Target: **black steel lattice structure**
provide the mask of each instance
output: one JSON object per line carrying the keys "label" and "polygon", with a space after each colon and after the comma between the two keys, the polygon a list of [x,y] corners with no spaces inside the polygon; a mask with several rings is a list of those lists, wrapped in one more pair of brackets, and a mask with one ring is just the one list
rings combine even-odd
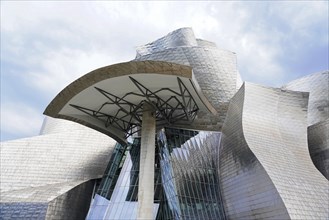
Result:
{"label": "black steel lattice structure", "polygon": [[[199,108],[191,94],[181,79],[177,77],[179,92],[169,88],[162,88],[155,91],[152,91],[144,85],[132,77],[130,76],[129,78],[137,88],[139,92],[129,92],[120,97],[113,94],[98,87],[94,87],[96,90],[108,99],[108,101],[104,103],[96,110],[73,104],[69,104],[78,110],[103,122],[106,128],[111,126],[125,133],[125,139],[135,133],[140,131],[142,122],[142,117],[143,103],[147,102],[155,109],[155,117],[157,122],[157,126],[162,126],[182,123],[183,124],[189,124],[193,122],[199,110]],[[144,101],[135,104],[127,100],[128,97],[142,97]],[[111,114],[105,111],[105,106],[112,105],[117,107],[116,112]],[[170,94],[165,96],[167,98],[163,98],[163,93]]]}

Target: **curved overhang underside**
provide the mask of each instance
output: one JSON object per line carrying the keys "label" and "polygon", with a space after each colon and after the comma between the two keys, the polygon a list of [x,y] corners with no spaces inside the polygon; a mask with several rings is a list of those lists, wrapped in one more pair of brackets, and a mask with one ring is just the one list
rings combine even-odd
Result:
{"label": "curved overhang underside", "polygon": [[81,77],[69,85],[58,94],[47,107],[44,114],[52,117],[65,119],[79,123],[108,135],[122,143],[126,142],[127,137],[138,130],[141,124],[142,108],[143,103],[147,102],[153,105],[156,111],[157,123],[160,126],[169,126],[173,124],[180,127],[184,128],[184,125],[191,125],[199,110],[212,114],[216,114],[216,110],[212,106],[203,94],[195,78],[191,67],[177,64],[160,61],[130,61],[130,62],[115,64],[97,69]]}

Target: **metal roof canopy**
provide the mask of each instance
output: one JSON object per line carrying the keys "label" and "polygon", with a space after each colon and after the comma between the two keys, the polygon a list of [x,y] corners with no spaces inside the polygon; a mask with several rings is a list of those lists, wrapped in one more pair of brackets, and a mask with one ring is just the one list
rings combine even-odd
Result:
{"label": "metal roof canopy", "polygon": [[169,126],[174,124],[183,128],[186,125],[192,123],[199,110],[215,114],[216,110],[211,105],[203,94],[195,78],[191,67],[177,64],[160,61],[132,61],[125,63],[121,63],[97,69],[87,74],[70,84],[55,97],[45,110],[44,114],[53,117],[71,120],[89,127],[115,138],[119,142],[124,143],[127,137],[139,131],[141,125],[142,111],[143,102],[147,102],[154,107],[158,127]]}

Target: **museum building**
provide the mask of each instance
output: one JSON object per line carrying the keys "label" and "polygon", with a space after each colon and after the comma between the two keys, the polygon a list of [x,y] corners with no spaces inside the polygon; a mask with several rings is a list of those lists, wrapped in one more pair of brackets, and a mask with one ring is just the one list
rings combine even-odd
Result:
{"label": "museum building", "polygon": [[329,72],[325,71],[312,74],[291,82],[278,89],[242,81],[237,66],[236,54],[218,47],[212,42],[196,38],[191,28],[180,28],[151,43],[138,47],[135,60],[103,67],[90,72],[71,83],[53,99],[44,112],[46,116],[40,135],[1,143],[1,178],[0,219],[160,219],[323,219],[329,219]]}

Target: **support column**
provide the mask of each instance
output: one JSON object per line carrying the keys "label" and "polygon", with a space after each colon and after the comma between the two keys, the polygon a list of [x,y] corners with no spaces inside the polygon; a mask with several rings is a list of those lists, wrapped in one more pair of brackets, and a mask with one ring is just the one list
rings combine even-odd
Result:
{"label": "support column", "polygon": [[152,106],[145,102],[144,101],[143,107],[143,111],[141,137],[140,161],[139,174],[138,200],[138,214],[137,219],[144,220],[153,219],[153,210],[154,188],[154,174],[155,152],[155,140],[156,120],[154,114],[154,110]]}

